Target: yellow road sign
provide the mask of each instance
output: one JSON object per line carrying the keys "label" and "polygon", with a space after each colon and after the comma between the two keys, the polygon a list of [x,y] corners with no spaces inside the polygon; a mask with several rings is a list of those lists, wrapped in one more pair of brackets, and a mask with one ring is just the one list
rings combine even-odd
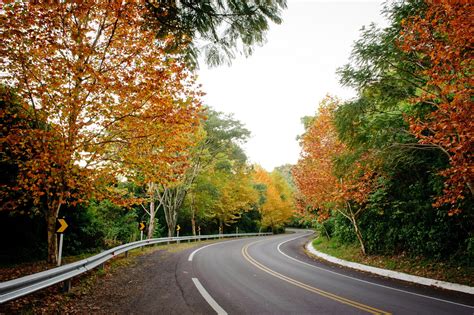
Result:
{"label": "yellow road sign", "polygon": [[60,218],[62,219],[57,219],[57,228],[56,233],[65,233],[63,232],[67,229],[68,225],[64,218]]}
{"label": "yellow road sign", "polygon": [[176,230],[179,231],[181,229],[179,225],[177,225]]}
{"label": "yellow road sign", "polygon": [[145,223],[146,222],[140,222],[139,225],[139,230],[142,231],[144,230],[146,226]]}

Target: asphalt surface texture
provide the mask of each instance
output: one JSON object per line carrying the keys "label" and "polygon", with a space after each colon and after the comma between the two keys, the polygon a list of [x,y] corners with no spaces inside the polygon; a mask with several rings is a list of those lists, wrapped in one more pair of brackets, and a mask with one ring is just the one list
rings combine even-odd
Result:
{"label": "asphalt surface texture", "polygon": [[234,314],[380,314],[474,314],[474,296],[465,294],[409,284],[326,264],[312,259],[304,253],[303,246],[311,236],[310,232],[298,231],[294,234],[278,235],[269,237],[238,240],[209,246],[194,254],[192,261],[180,265],[180,269],[198,279],[220,309],[214,308],[215,312]]}
{"label": "asphalt surface texture", "polygon": [[235,239],[209,244],[196,243],[194,247],[174,253],[159,251],[138,258],[137,263],[125,268],[111,277],[99,281],[88,295],[75,300],[69,309],[79,313],[111,314],[292,314],[474,314],[474,296],[466,294],[397,281],[325,263],[309,257],[304,250],[304,245],[313,237],[309,231],[298,230],[293,233],[281,235]]}

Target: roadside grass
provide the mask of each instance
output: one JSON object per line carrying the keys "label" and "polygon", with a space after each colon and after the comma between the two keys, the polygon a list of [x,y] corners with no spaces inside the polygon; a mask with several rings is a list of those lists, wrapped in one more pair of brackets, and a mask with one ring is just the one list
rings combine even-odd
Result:
{"label": "roadside grass", "polygon": [[409,256],[403,253],[402,254],[389,256],[383,255],[369,255],[365,256],[361,254],[358,244],[342,244],[335,238],[328,239],[322,236],[320,236],[312,241],[315,249],[329,255],[345,260],[380,268],[387,269],[433,279],[461,284],[470,286],[474,286],[474,267],[464,266],[451,261],[444,261],[429,259],[420,256],[414,257]]}

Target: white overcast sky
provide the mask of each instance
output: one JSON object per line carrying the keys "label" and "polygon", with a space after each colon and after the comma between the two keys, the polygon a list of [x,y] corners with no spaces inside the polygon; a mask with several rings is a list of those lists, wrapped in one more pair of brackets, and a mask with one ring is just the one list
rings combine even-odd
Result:
{"label": "white overcast sky", "polygon": [[204,64],[199,71],[199,80],[205,93],[204,103],[219,111],[235,114],[236,118],[243,122],[253,135],[244,147],[251,162],[260,164],[270,172],[276,166],[288,163],[295,164],[298,159],[300,150],[296,137],[304,132],[300,117],[315,114],[319,101],[328,93],[346,99],[355,96],[355,91],[339,86],[336,69],[348,62],[353,43],[359,36],[361,27],[374,22],[379,25],[386,24],[381,12],[383,1],[353,1],[288,0],[288,7],[283,13],[283,24],[273,25],[267,35],[267,42],[264,46],[256,48],[252,56],[237,58],[231,65],[208,69]]}

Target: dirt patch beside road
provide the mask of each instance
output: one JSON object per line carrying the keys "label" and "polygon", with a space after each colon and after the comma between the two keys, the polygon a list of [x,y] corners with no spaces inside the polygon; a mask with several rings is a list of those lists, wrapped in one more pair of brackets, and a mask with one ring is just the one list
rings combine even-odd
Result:
{"label": "dirt patch beside road", "polygon": [[95,270],[73,281],[73,287],[70,293],[64,294],[59,292],[58,286],[53,287],[5,304],[0,307],[0,314],[21,313],[37,313],[124,314],[157,314],[193,314],[200,313],[188,306],[183,295],[183,291],[177,279],[178,275],[179,262],[185,260],[191,249],[203,244],[185,243],[146,249],[144,254],[138,249],[127,258],[119,258],[107,263],[104,270]]}
{"label": "dirt patch beside road", "polygon": [[73,300],[68,303],[67,309],[80,313],[135,314],[150,313],[173,314],[192,314],[185,302],[175,276],[177,263],[183,251],[172,253],[163,250],[159,250],[149,254],[138,257],[135,263],[98,280],[88,294]]}

